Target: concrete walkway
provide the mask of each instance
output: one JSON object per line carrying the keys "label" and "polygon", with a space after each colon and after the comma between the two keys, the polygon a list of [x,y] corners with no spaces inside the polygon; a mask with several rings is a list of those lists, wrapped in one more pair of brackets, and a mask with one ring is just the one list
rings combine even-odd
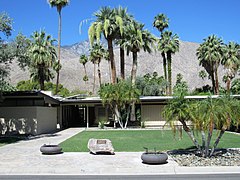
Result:
{"label": "concrete walkway", "polygon": [[4,175],[8,174],[15,175],[19,174],[30,175],[40,174],[43,175],[57,175],[61,174],[72,175],[140,175],[175,174],[203,174],[232,173],[240,173],[240,166],[228,167],[181,167],[170,158],[167,164],[161,165],[146,165],[141,162],[141,152],[118,152],[114,155],[92,155],[88,153],[65,153],[57,155],[42,155],[39,150],[43,144],[57,144],[84,130],[80,128],[70,128],[55,134],[42,136],[31,140],[22,141],[12,144],[0,147],[0,175]]}

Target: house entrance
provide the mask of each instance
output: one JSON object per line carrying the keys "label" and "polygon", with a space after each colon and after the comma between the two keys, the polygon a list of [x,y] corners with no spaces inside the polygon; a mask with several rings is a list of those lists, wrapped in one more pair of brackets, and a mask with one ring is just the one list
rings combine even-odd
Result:
{"label": "house entrance", "polygon": [[67,106],[63,106],[62,109],[62,116],[63,128],[76,127],[90,127],[94,126],[95,118],[95,114],[94,107],[89,107],[81,105],[69,105]]}

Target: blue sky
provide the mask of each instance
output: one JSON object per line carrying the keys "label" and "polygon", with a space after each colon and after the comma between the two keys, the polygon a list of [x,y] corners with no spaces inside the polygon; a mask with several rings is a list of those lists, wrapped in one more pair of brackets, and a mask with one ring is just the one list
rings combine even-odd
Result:
{"label": "blue sky", "polygon": [[[84,24],[80,35],[79,30],[80,21],[93,18],[93,14],[103,6],[118,7],[119,5],[128,8],[128,12],[134,15],[135,19],[145,24],[146,29],[147,29],[155,35],[159,35],[158,31],[153,28],[152,25],[154,17],[159,13],[164,13],[170,18],[170,25],[169,29],[178,34],[181,40],[201,43],[203,39],[212,34],[215,34],[223,39],[225,42],[232,41],[240,42],[240,0],[71,0],[69,5],[62,10],[62,45],[69,45],[88,39],[87,30],[90,24]],[[14,21],[13,25],[14,31],[11,38],[14,38],[18,32],[22,32],[25,36],[30,36],[34,31],[43,29],[57,39],[58,21],[58,15],[55,8],[50,8],[46,0],[0,0],[0,12],[6,12]]]}

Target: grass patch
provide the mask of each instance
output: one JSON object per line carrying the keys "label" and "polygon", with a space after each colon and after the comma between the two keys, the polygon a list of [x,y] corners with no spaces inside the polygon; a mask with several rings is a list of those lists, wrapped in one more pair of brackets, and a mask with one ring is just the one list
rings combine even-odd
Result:
{"label": "grass patch", "polygon": [[[147,147],[152,151],[155,147],[157,151],[162,151],[178,149],[186,149],[192,147],[193,145],[190,139],[184,131],[181,139],[177,134],[174,138],[173,132],[169,130],[99,130],[97,131],[84,131],[68,139],[60,144],[64,152],[88,152],[87,145],[89,139],[91,138],[102,139],[106,138],[111,140],[114,148],[116,152],[137,152],[144,151],[143,147]],[[240,148],[239,135],[229,133],[225,133],[220,142],[218,148]],[[215,139],[216,135],[216,131],[213,138]],[[200,139],[200,133],[199,136]]]}

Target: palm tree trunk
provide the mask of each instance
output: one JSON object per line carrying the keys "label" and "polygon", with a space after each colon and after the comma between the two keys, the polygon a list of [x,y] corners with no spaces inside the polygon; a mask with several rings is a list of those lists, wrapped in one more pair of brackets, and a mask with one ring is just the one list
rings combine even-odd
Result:
{"label": "palm tree trunk", "polygon": [[212,83],[212,87],[214,94],[216,94],[216,90],[215,81],[214,71],[212,71],[211,76]]}
{"label": "palm tree trunk", "polygon": [[167,66],[166,57],[164,52],[161,53],[163,59],[163,63],[164,77],[166,81],[167,79]]}
{"label": "palm tree trunk", "polygon": [[109,83],[112,82],[111,71],[111,65],[108,60],[109,75],[109,81],[110,79]]}
{"label": "palm tree trunk", "polygon": [[[132,55],[133,53],[133,61],[131,75],[131,80],[132,86],[135,86],[136,79],[137,67],[137,52],[133,52]],[[133,100],[131,107],[131,113],[130,120],[132,121],[136,121],[135,106],[135,101]]]}
{"label": "palm tree trunk", "polygon": [[[167,66],[166,57],[164,52],[161,53],[163,60],[163,66],[164,74],[164,78],[167,82]],[[167,88],[166,86],[165,92],[167,95]]]}
{"label": "palm tree trunk", "polygon": [[[60,52],[61,38],[61,10],[58,10],[59,16],[59,21],[58,25],[59,23],[58,34],[58,63],[60,66]],[[59,78],[60,74],[59,73],[60,70],[59,69],[57,70],[57,74],[56,87],[55,94],[58,94]]]}
{"label": "palm tree trunk", "polygon": [[216,87],[216,94],[219,95],[219,86],[218,75],[218,71],[216,67],[214,73],[215,71],[215,75]]}
{"label": "palm tree trunk", "polygon": [[172,61],[171,63],[172,59],[171,58],[171,53],[169,50],[167,53],[167,59],[168,73],[168,80],[169,86],[168,91],[168,95],[172,95],[172,74],[171,65]]}
{"label": "palm tree trunk", "polygon": [[[87,73],[85,63],[84,66],[83,64],[84,68],[85,78],[87,75]],[[88,81],[85,81],[85,85],[87,82]]]}
{"label": "palm tree trunk", "polygon": [[95,73],[96,69],[95,64],[94,62],[94,76],[93,89],[93,95],[95,91],[95,86],[96,76],[95,78],[96,71]]}
{"label": "palm tree trunk", "polygon": [[124,128],[126,128],[128,123],[130,111],[131,106],[128,106],[127,111],[127,115],[125,124]]}
{"label": "palm tree trunk", "polygon": [[114,108],[115,116],[114,114],[115,118],[115,122],[118,122],[121,128],[123,129],[123,125],[121,120],[120,122],[120,113],[118,107],[118,106],[119,105],[115,104]]}
{"label": "palm tree trunk", "polygon": [[211,121],[209,127],[208,137],[207,140],[205,148],[205,157],[208,157],[209,155],[209,149],[212,136],[213,130],[213,125],[214,127],[213,122],[214,121]]}
{"label": "palm tree trunk", "polygon": [[100,65],[100,61],[97,62],[99,62],[98,65],[98,74],[99,82],[99,86],[101,86],[101,76]]}
{"label": "palm tree trunk", "polygon": [[230,94],[230,91],[231,81],[229,76],[227,79],[227,93]]}
{"label": "palm tree trunk", "polygon": [[110,58],[111,66],[112,79],[112,83],[115,84],[116,82],[116,67],[115,63],[113,50],[112,39],[110,38],[107,39],[108,44],[109,58]]}
{"label": "palm tree trunk", "polygon": [[[206,136],[204,131],[202,128],[201,132],[202,140],[202,147],[203,149],[206,145]],[[204,151],[201,151],[202,156],[204,156]]]}
{"label": "palm tree trunk", "polygon": [[132,55],[133,53],[133,61],[131,75],[131,80],[133,87],[135,84],[136,80],[137,66],[137,52],[133,52]]}
{"label": "palm tree trunk", "polygon": [[121,78],[122,79],[124,80],[125,78],[125,60],[124,51],[124,47],[123,49],[120,45],[120,64]]}
{"label": "palm tree trunk", "polygon": [[212,61],[210,65],[211,68],[210,73],[211,71],[210,77],[211,75],[212,85],[212,89],[214,94],[216,94],[216,84],[214,72],[215,72],[214,69],[214,64]]}
{"label": "palm tree trunk", "polygon": [[211,157],[213,154],[221,138],[225,132],[226,129],[224,128],[222,128],[219,135],[216,140],[212,148],[211,152],[209,156]]}
{"label": "palm tree trunk", "polygon": [[179,120],[183,126],[184,131],[186,132],[196,147],[199,151],[201,150],[200,146],[197,140],[194,136],[194,135],[191,130],[187,125],[185,121],[183,120]]}
{"label": "palm tree trunk", "polygon": [[[222,129],[221,129],[220,133],[217,138],[214,144],[210,154],[210,158],[212,156],[220,140],[227,129],[227,125],[223,125]],[[229,115],[227,119],[227,124],[231,124],[231,119]]]}

